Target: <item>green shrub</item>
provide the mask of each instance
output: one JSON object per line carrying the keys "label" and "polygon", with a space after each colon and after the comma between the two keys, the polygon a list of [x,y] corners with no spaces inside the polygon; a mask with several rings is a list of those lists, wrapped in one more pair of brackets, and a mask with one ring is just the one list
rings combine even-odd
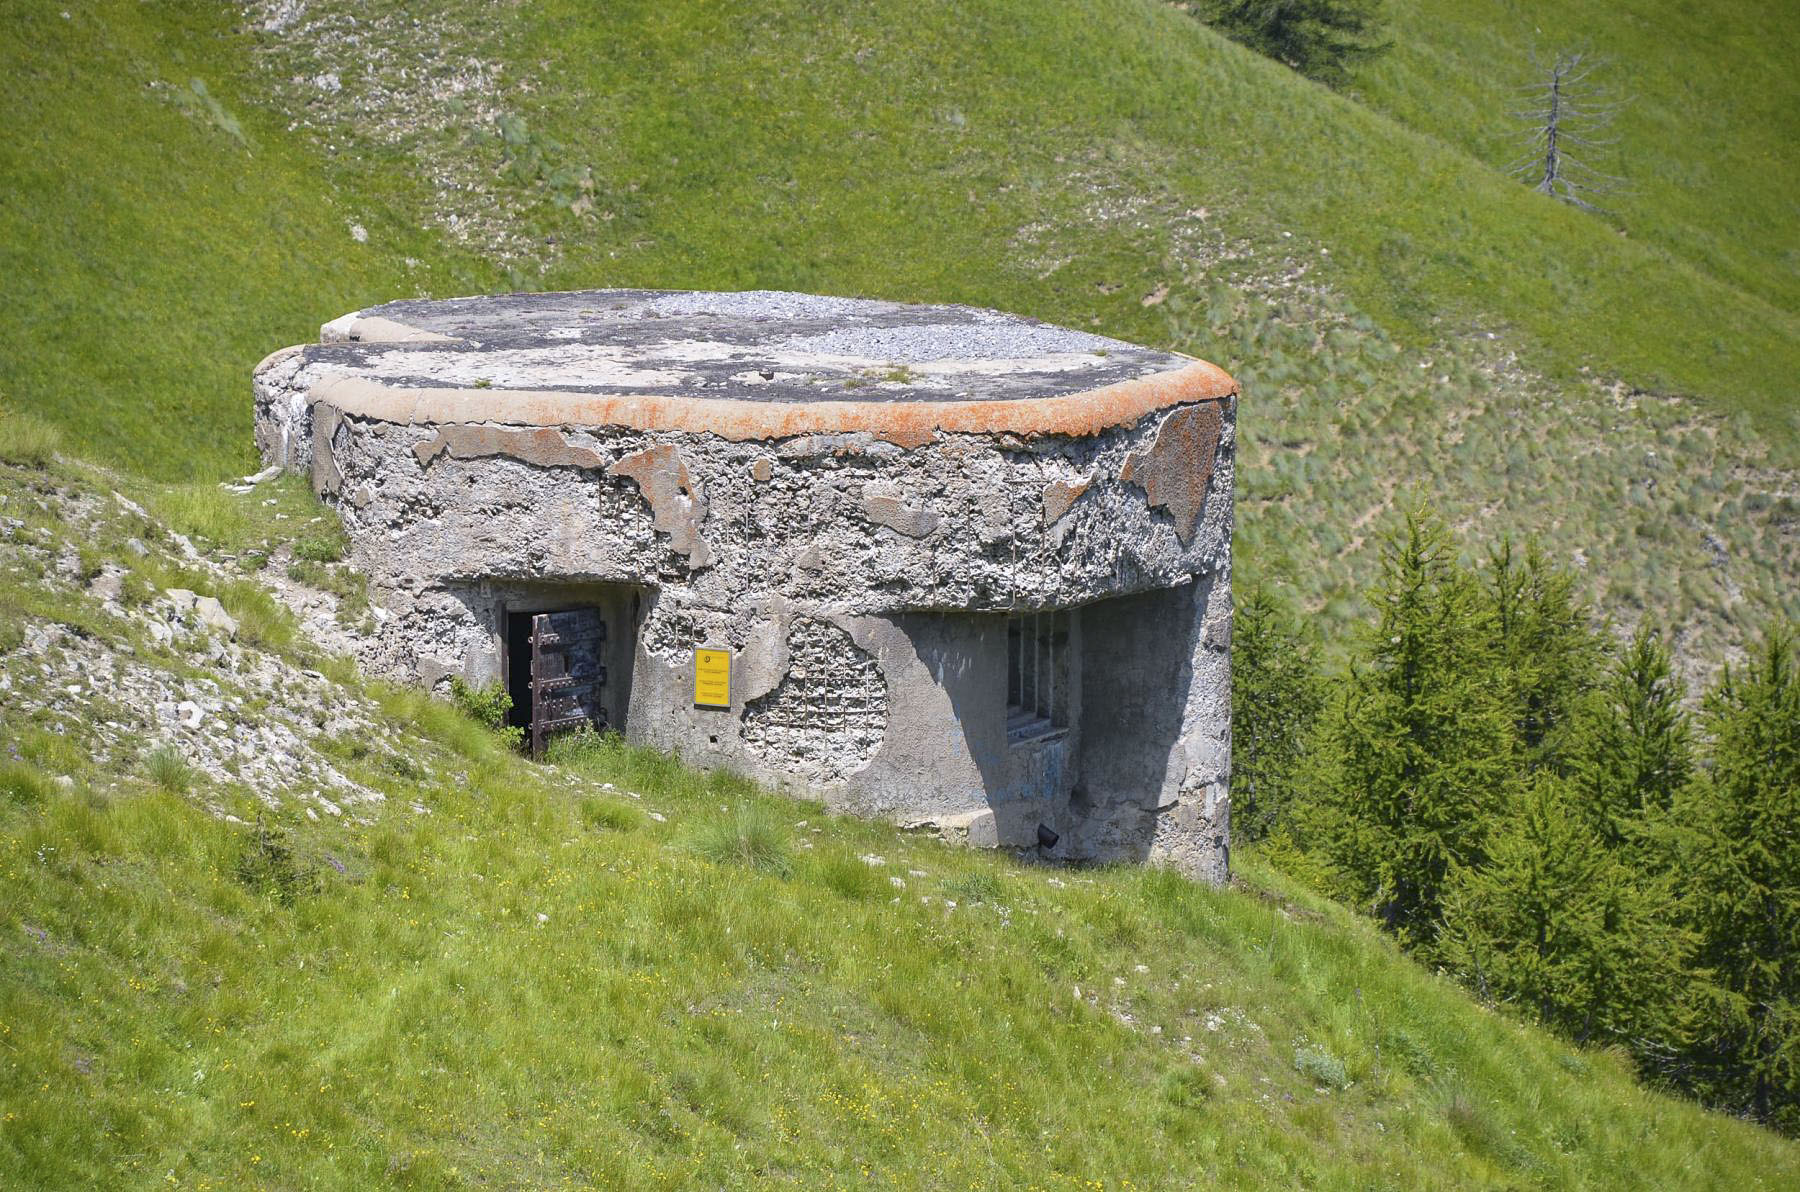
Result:
{"label": "green shrub", "polygon": [[299,893],[313,881],[313,875],[298,862],[284,834],[269,828],[259,814],[251,835],[245,844],[236,866],[236,876],[246,886],[285,905],[291,905]]}
{"label": "green shrub", "polygon": [[1321,1046],[1304,1046],[1296,1049],[1294,1065],[1297,1070],[1319,1085],[1337,1089],[1347,1087],[1349,1080],[1343,1061]]}
{"label": "green shrub", "polygon": [[1354,62],[1383,53],[1391,44],[1383,39],[1378,0],[1209,0],[1191,10],[1205,22],[1237,42],[1329,86],[1340,86],[1348,81],[1348,69]]}
{"label": "green shrub", "polygon": [[786,829],[770,811],[756,805],[741,803],[722,817],[705,820],[693,834],[690,845],[695,853],[713,862],[739,864],[759,872],[786,877],[792,868]]}
{"label": "green shrub", "polygon": [[184,794],[190,789],[194,778],[194,771],[179,747],[172,744],[165,744],[151,751],[145,758],[145,770],[151,782],[160,789],[170,794]]}
{"label": "green shrub", "polygon": [[497,734],[512,748],[517,748],[523,743],[524,729],[508,724],[508,715],[513,707],[513,700],[503,684],[497,682],[476,686],[457,676],[451,678],[451,697],[456,706],[477,722]]}
{"label": "green shrub", "polygon": [[1382,1050],[1404,1070],[1416,1076],[1427,1077],[1434,1075],[1438,1068],[1437,1060],[1430,1048],[1413,1034],[1402,1028],[1394,1028],[1387,1032],[1382,1043]]}

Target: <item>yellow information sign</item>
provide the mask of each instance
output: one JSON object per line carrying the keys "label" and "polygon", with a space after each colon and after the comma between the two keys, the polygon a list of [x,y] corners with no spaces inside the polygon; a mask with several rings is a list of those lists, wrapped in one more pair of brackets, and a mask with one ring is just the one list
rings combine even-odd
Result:
{"label": "yellow information sign", "polygon": [[727,650],[696,648],[694,652],[694,704],[704,707],[727,708],[731,705],[730,684],[731,655]]}

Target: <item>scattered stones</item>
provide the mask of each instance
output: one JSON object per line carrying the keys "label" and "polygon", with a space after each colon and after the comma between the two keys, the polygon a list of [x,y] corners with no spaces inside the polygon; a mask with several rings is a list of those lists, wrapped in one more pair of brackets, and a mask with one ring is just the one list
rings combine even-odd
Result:
{"label": "scattered stones", "polygon": [[[67,554],[75,568],[50,574],[40,561],[54,599],[93,601],[119,631],[27,618],[19,644],[0,656],[0,686],[8,715],[55,726],[77,737],[96,765],[137,771],[149,743],[175,744],[195,772],[194,797],[206,802],[218,783],[249,789],[271,809],[296,801],[316,815],[344,815],[383,796],[348,777],[318,745],[325,735],[378,743],[395,736],[379,706],[349,694],[317,673],[298,670],[279,657],[235,642],[236,624],[219,602],[187,588],[169,589],[148,605],[121,603],[127,568],[111,563],[85,581],[71,542],[94,540],[122,515],[150,521],[143,509],[116,493],[110,503],[76,489],[56,493],[42,511],[53,514],[61,529],[49,542],[0,539],[0,564],[35,551],[43,561]],[[135,558],[174,560],[157,535],[130,538],[123,549]],[[169,665],[157,652],[134,650],[127,627],[205,672]],[[237,573],[203,556],[181,562],[223,584]],[[77,785],[65,774],[54,781],[65,790]]]}

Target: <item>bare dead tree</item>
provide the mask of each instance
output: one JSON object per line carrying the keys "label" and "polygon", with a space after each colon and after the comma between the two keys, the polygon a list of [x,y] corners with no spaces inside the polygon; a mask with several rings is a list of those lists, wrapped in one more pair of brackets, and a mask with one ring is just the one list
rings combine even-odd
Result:
{"label": "bare dead tree", "polygon": [[1585,160],[1619,144],[1610,133],[1612,123],[1627,101],[1613,96],[1593,81],[1593,75],[1606,64],[1582,52],[1559,53],[1549,65],[1537,64],[1543,79],[1520,89],[1527,105],[1511,113],[1514,119],[1526,124],[1525,152],[1510,168],[1510,172],[1529,181],[1535,190],[1589,211],[1603,210],[1587,198],[1619,192],[1625,180],[1601,171]]}

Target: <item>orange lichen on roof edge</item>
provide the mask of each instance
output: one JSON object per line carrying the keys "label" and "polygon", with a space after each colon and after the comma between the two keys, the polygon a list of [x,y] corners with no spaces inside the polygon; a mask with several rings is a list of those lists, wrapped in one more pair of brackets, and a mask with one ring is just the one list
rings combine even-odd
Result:
{"label": "orange lichen on roof edge", "polygon": [[863,432],[906,448],[921,446],[940,433],[1091,436],[1113,427],[1127,425],[1154,411],[1190,403],[1231,398],[1238,394],[1235,380],[1213,364],[1198,360],[1181,368],[1073,394],[1045,398],[984,401],[906,402],[837,401],[767,402],[669,395],[605,394],[499,389],[398,388],[356,377],[329,378],[310,390],[309,400],[328,404],[349,416],[407,425],[478,423],[519,426],[613,427],[709,433],[731,441],[773,440],[809,434]]}

